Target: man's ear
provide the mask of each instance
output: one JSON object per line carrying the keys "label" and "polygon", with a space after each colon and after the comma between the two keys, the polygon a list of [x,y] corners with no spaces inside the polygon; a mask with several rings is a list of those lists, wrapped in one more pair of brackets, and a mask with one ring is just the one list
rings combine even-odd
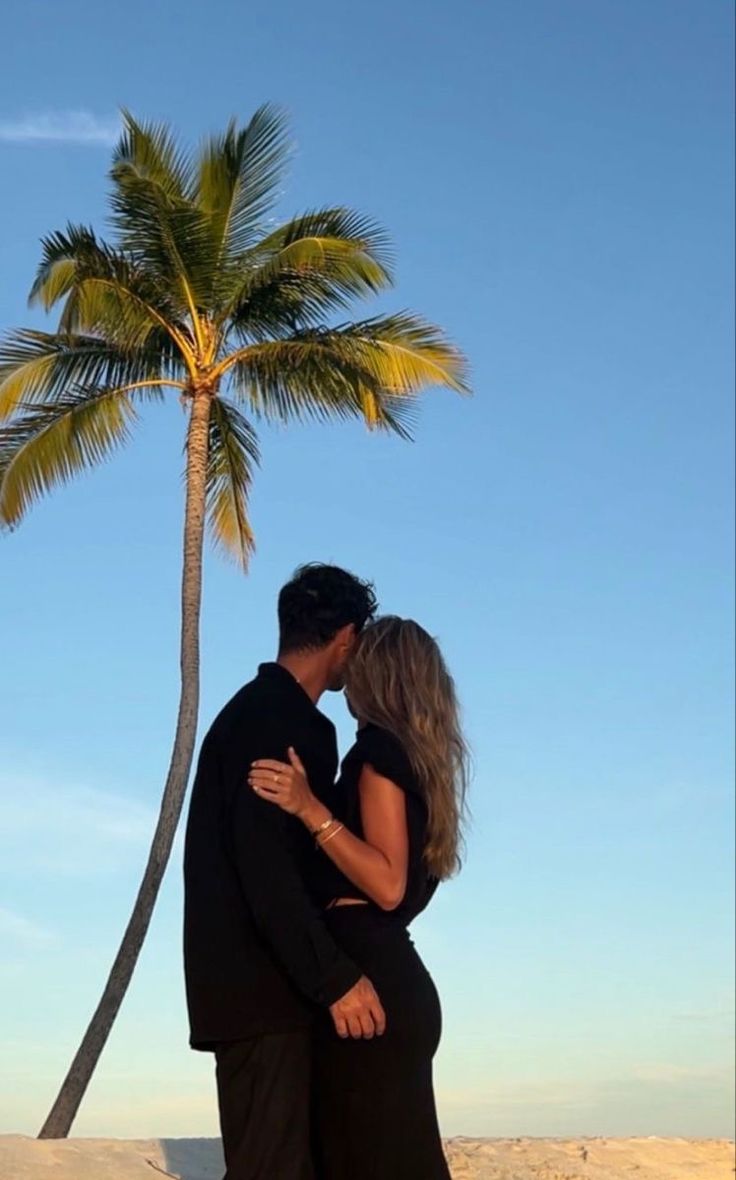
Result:
{"label": "man's ear", "polygon": [[336,645],[338,649],[346,653],[353,649],[357,636],[355,624],[351,623],[338,630],[335,637]]}

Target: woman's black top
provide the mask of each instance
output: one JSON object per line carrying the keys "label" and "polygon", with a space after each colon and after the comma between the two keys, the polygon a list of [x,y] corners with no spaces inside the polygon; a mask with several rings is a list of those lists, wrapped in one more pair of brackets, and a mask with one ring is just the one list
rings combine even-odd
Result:
{"label": "woman's black top", "polygon": [[[423,862],[423,853],[426,842],[428,814],[423,792],[402,744],[393,734],[373,724],[369,724],[358,730],[356,742],[343,761],[340,776],[325,802],[333,813],[354,835],[364,840],[360,803],[359,784],[363,767],[369,765],[380,775],[394,782],[405,794],[409,846],[407,884],[403,902],[391,913],[397,922],[407,925],[426,907],[438,884],[437,878],[430,875]],[[319,851],[320,864],[314,877],[319,904],[327,905],[335,897],[371,900],[336,867],[323,851]]]}

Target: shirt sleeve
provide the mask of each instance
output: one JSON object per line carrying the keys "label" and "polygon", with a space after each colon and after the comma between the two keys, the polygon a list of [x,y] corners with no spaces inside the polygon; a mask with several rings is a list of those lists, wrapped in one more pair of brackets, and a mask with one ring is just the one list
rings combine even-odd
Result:
{"label": "shirt sleeve", "polygon": [[[243,781],[228,784],[232,788],[230,813],[232,845],[239,877],[247,903],[259,933],[294,984],[308,999],[327,1007],[349,992],[363,973],[334,941],[329,932],[321,912],[310,898],[296,860],[289,826],[299,822],[271,803],[257,797],[246,783],[247,766],[229,772]],[[271,747],[267,740],[253,757],[284,759],[284,751]]]}
{"label": "shirt sleeve", "polygon": [[372,725],[359,732],[358,741],[363,762],[371,766],[377,773],[393,782],[407,794],[424,801],[424,796],[410,761],[400,741],[388,731]]}

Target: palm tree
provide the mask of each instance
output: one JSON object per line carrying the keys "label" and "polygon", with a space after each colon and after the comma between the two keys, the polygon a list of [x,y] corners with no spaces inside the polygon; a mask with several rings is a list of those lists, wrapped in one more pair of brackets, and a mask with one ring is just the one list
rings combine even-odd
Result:
{"label": "palm tree", "polygon": [[155,832],[139,892],[101,998],[39,1137],[66,1137],[129,985],[168,861],[187,786],[195,742],[199,688],[199,627],[203,541],[206,521],[216,542],[246,567],[253,540],[246,503],[258,452],[254,421],[361,417],[369,426],[408,436],[407,415],[418,392],[433,384],[466,391],[464,359],[439,330],[409,312],[341,323],[332,321],[357,298],[377,293],[391,283],[386,238],[373,222],[344,208],[318,208],[273,229],[265,221],[274,206],[288,153],[285,118],[266,105],[242,128],[235,121],[192,153],[181,148],[166,126],[140,123],[126,112],[110,175],[113,242],[106,241],[84,226],[71,225],[45,239],[30,302],[48,310],[61,306],[57,331],[17,330],[0,345],[0,522],[13,529],[36,498],[107,457],[128,439],[142,403],[175,393],[187,407],[179,708],[172,755]]}

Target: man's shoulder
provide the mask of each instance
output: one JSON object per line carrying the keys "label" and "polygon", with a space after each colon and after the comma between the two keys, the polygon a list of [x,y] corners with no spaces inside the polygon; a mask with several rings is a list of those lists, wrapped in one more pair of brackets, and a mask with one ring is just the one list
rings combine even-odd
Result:
{"label": "man's shoulder", "polygon": [[271,694],[260,678],[256,676],[237,690],[221,709],[211,724],[205,740],[210,739],[218,740],[228,736],[234,730],[240,728],[251,720],[259,720],[270,712]]}
{"label": "man's shoulder", "polygon": [[267,756],[284,757],[290,744],[320,748],[327,742],[331,748],[335,741],[334,725],[326,716],[313,706],[301,689],[284,673],[277,674],[273,664],[260,665],[257,676],[237,690],[216,716],[203,741],[202,750],[221,756],[236,754],[239,758],[254,747],[274,746],[283,752]]}

